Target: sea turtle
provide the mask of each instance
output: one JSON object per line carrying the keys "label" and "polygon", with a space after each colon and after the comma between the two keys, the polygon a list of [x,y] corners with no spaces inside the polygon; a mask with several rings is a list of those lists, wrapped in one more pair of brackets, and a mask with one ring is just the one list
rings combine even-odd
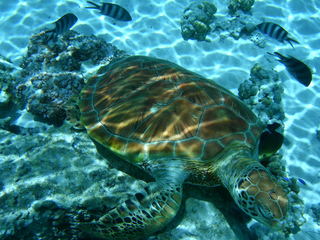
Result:
{"label": "sea turtle", "polygon": [[97,220],[77,222],[79,228],[91,236],[101,239],[138,239],[149,236],[162,229],[171,222],[179,210],[182,199],[182,185],[186,183],[209,186],[222,185],[227,189],[239,207],[251,217],[267,225],[275,226],[285,219],[288,203],[286,193],[269,171],[258,160],[258,147],[259,137],[264,128],[253,112],[232,93],[210,80],[168,61],[144,56],[130,56],[110,64],[96,76],[90,79],[81,93],[79,105],[81,113],[81,120],[91,138],[121,158],[127,164],[135,166],[154,177],[155,181],[148,184],[147,188],[106,213]]}

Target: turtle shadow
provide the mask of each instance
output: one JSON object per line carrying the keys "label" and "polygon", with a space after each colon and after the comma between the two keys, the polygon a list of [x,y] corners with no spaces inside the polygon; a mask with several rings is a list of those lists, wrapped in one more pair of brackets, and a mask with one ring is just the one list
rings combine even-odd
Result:
{"label": "turtle shadow", "polygon": [[[255,233],[251,232],[247,226],[247,223],[252,219],[242,211],[236,204],[227,190],[223,186],[210,187],[194,185],[186,183],[183,187],[184,196],[183,198],[182,205],[175,218],[167,227],[158,232],[159,233],[175,228],[179,225],[183,218],[185,210],[186,200],[191,197],[200,200],[210,202],[222,213],[232,230],[239,240],[259,240]],[[92,139],[99,154],[107,160],[110,167],[118,170],[124,172],[134,178],[142,180],[146,182],[152,182],[156,180],[149,174],[131,163],[124,160],[111,151]]]}

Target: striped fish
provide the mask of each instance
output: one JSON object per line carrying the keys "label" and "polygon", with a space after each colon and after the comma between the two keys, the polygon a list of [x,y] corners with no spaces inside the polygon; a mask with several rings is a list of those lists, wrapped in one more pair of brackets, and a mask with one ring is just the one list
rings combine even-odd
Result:
{"label": "striped fish", "polygon": [[278,61],[285,65],[289,73],[297,80],[302,84],[307,87],[310,83],[312,80],[312,74],[311,70],[306,64],[299,60],[291,56],[286,57],[281,54],[277,52],[272,53],[274,54],[268,53],[275,56],[279,58]]}
{"label": "striped fish", "polygon": [[69,30],[77,21],[78,19],[74,14],[70,13],[68,13],[63,16],[56,21],[54,22],[55,26],[55,28],[51,30],[45,32],[49,34],[47,38],[48,42],[51,39],[55,38],[60,34],[62,34]]}
{"label": "striped fish", "polygon": [[94,6],[88,7],[85,8],[94,9],[100,10],[100,13],[104,15],[108,16],[120,21],[131,21],[132,19],[132,18],[127,10],[120,6],[116,4],[108,3],[102,3],[102,5],[101,6],[93,2],[89,1],[86,2],[93,5]]}
{"label": "striped fish", "polygon": [[278,41],[283,42],[287,41],[293,48],[292,42],[299,43],[297,40],[293,39],[288,36],[288,32],[283,28],[279,25],[271,22],[265,22],[258,24],[257,27],[262,33],[266,34],[271,37],[278,40]]}

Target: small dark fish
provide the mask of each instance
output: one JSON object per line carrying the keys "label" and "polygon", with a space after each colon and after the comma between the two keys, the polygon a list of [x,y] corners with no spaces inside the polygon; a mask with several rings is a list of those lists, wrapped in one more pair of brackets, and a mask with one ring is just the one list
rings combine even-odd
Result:
{"label": "small dark fish", "polygon": [[283,28],[279,25],[271,22],[265,22],[258,24],[257,27],[262,33],[266,34],[271,37],[278,40],[278,41],[283,42],[287,41],[293,48],[292,42],[299,43],[298,41],[292,38],[288,37],[288,32]]}
{"label": "small dark fish", "polygon": [[282,179],[288,182],[293,181],[291,180],[296,180],[302,184],[305,185],[307,185],[307,183],[305,182],[306,181],[301,178],[297,178],[289,177],[291,178],[286,177],[282,177]]}
{"label": "small dark fish", "polygon": [[291,180],[287,177],[282,177],[282,179],[288,182]]}
{"label": "small dark fish", "polygon": [[102,3],[102,5],[101,6],[93,2],[89,1],[86,2],[93,5],[94,6],[88,7],[85,8],[94,9],[100,10],[101,14],[108,16],[120,21],[131,21],[132,19],[132,18],[127,10],[120,6],[116,4],[108,3]]}
{"label": "small dark fish", "polygon": [[55,28],[51,30],[45,32],[51,34],[49,35],[47,41],[58,36],[56,35],[62,34],[69,30],[77,21],[78,19],[74,14],[70,13],[68,13],[63,16],[56,21],[54,22],[55,26]]}
{"label": "small dark fish", "polygon": [[285,65],[289,73],[297,80],[302,84],[307,87],[310,83],[312,80],[312,72],[311,70],[306,64],[299,60],[291,56],[286,57],[281,54],[277,52],[272,53],[274,54],[270,53],[267,54],[273,55],[279,58],[278,61]]}
{"label": "small dark fish", "polygon": [[282,126],[278,123],[271,123],[273,124],[268,124],[264,132],[261,134],[259,144],[259,155],[263,157],[269,157],[271,156],[279,150],[282,145],[284,140],[284,135],[280,132],[279,128]]}
{"label": "small dark fish", "polygon": [[297,178],[298,181],[304,185],[308,184],[305,182],[306,181],[301,178]]}

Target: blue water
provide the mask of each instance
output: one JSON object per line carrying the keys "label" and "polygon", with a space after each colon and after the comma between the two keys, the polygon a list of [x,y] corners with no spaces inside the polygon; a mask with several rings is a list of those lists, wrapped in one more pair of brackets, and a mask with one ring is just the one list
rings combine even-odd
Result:
{"label": "blue water", "polygon": [[[256,62],[265,67],[272,67],[279,75],[279,80],[283,88],[282,103],[285,117],[283,121],[285,140],[280,152],[289,177],[303,178],[307,185],[299,184],[300,191],[299,196],[305,203],[295,206],[301,209],[305,223],[301,225],[296,234],[291,234],[287,239],[315,239],[319,237],[320,171],[320,97],[319,93],[320,49],[319,33],[320,29],[320,1],[316,0],[305,1],[301,0],[282,1],[262,0],[255,2],[249,14],[239,11],[237,16],[230,16],[227,8],[229,1],[225,0],[210,1],[218,8],[205,41],[183,40],[181,33],[181,18],[185,8],[195,1],[188,0],[148,1],[120,0],[112,2],[127,8],[132,17],[132,21],[124,22],[102,15],[96,10],[86,9],[87,1],[49,1],[39,0],[31,1],[13,0],[0,2],[0,74],[0,203],[0,239],[45,239],[54,239],[52,229],[47,236],[43,226],[30,218],[41,219],[43,210],[35,211],[34,204],[48,200],[53,200],[70,205],[89,196],[104,196],[104,185],[117,197],[109,199],[113,204],[123,197],[127,189],[132,194],[145,183],[130,178],[122,172],[113,170],[107,171],[110,167],[96,152],[95,148],[84,132],[74,130],[73,124],[62,120],[55,126],[48,120],[53,118],[40,119],[35,116],[38,109],[29,110],[40,97],[46,84],[35,77],[46,73],[49,79],[55,78],[60,79],[58,75],[66,73],[66,79],[72,79],[72,84],[67,80],[67,87],[56,88],[50,92],[51,85],[47,85],[49,94],[62,93],[53,102],[58,104],[70,95],[72,91],[78,91],[83,85],[76,83],[83,75],[85,80],[92,75],[100,65],[108,61],[83,60],[78,70],[76,61],[73,75],[69,73],[69,68],[65,71],[60,70],[66,64],[59,61],[73,51],[67,48],[64,55],[48,57],[53,63],[44,69],[27,68],[25,63],[34,58],[23,59],[27,54],[30,37],[46,29],[52,29],[55,21],[70,11],[79,18],[72,29],[82,35],[98,37],[130,55],[141,55],[157,57],[174,62],[189,70],[193,71],[222,85],[236,94],[239,85],[250,77],[250,70]],[[287,30],[292,38],[300,42],[293,47],[257,32],[250,36],[246,36],[236,39],[241,24],[239,19],[255,24],[265,21],[277,23]],[[284,65],[278,62],[266,53],[275,51],[294,56],[308,65],[312,71],[312,81],[309,87],[303,86],[289,74]],[[201,228],[206,229],[211,224],[199,220],[199,226],[193,221],[183,223],[170,235],[172,239],[201,239]],[[259,233],[265,233],[265,239],[281,239],[263,228]],[[46,214],[55,218],[55,208],[51,206]],[[55,238],[67,239],[62,230]],[[24,229],[35,229],[30,233],[23,235]],[[180,229],[189,230],[188,234],[182,235]],[[200,202],[196,202],[189,208],[195,212],[194,207]],[[158,239],[166,239],[167,235],[160,235]],[[35,84],[43,84],[38,89]],[[30,66],[43,66],[39,63]],[[201,216],[193,215],[194,220]],[[258,42],[264,45],[258,47]],[[82,50],[87,46],[81,46]],[[25,73],[21,75],[23,68]]]}

